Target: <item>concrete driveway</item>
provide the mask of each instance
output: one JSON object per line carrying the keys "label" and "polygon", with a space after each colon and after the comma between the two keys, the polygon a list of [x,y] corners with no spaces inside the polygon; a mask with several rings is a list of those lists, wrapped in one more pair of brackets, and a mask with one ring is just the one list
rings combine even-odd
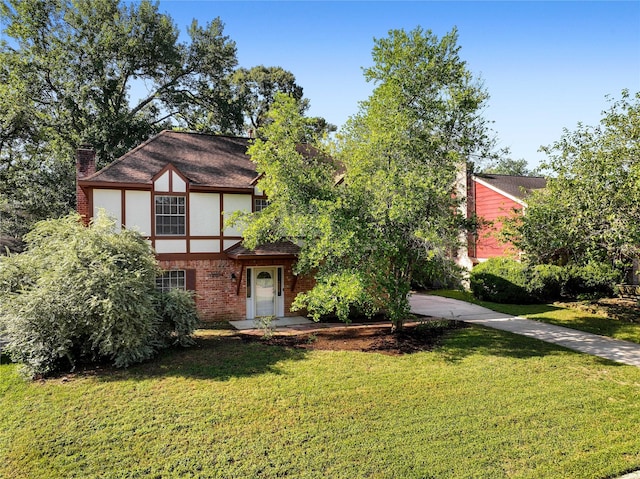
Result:
{"label": "concrete driveway", "polygon": [[413,294],[410,299],[411,309],[413,313],[448,319],[453,319],[519,334],[562,346],[566,348],[629,365],[640,367],[640,345],[633,343],[557,326],[492,311],[486,308],[458,300],[424,294]]}

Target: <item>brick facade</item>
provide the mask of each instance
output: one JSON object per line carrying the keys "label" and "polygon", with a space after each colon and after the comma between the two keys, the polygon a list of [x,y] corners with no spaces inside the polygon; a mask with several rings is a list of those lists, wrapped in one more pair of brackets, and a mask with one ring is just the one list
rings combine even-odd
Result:
{"label": "brick facade", "polygon": [[159,260],[161,268],[165,270],[193,270],[195,274],[195,282],[196,302],[201,321],[208,322],[242,319],[246,319],[247,277],[246,268],[260,267],[279,266],[283,268],[283,278],[284,306],[285,316],[295,316],[305,313],[299,311],[291,312],[291,305],[297,294],[303,291],[307,291],[313,287],[313,279],[309,277],[296,277],[293,273],[292,269],[295,259],[250,259],[241,260],[227,259],[197,260]]}
{"label": "brick facade", "polygon": [[85,224],[88,224],[92,215],[91,206],[89,199],[82,188],[78,185],[78,181],[86,178],[96,173],[96,151],[91,147],[84,144],[81,148],[77,149],[76,156],[76,211],[83,217]]}

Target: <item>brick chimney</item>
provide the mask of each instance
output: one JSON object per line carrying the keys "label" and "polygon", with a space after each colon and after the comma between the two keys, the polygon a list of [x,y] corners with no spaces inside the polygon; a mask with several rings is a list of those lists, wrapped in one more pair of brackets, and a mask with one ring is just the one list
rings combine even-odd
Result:
{"label": "brick chimney", "polygon": [[96,155],[95,151],[91,145],[82,144],[76,151],[76,191],[77,197],[76,208],[78,212],[82,217],[85,224],[89,223],[91,216],[91,204],[84,189],[81,188],[79,184],[79,180],[82,180],[92,175],[96,172],[96,163],[95,161]]}

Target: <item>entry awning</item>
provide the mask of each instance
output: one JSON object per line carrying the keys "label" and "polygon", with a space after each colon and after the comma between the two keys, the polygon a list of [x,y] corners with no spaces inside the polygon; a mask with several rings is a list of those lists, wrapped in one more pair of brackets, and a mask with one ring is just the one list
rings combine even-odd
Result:
{"label": "entry awning", "polygon": [[275,259],[296,258],[300,250],[300,247],[289,241],[279,241],[281,242],[270,243],[261,245],[252,250],[245,247],[240,243],[231,247],[224,252],[231,258],[240,260],[247,259]]}

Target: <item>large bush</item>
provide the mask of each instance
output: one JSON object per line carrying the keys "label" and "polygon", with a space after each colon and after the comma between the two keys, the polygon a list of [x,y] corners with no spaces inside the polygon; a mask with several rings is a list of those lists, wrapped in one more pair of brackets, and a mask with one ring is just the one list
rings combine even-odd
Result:
{"label": "large bush", "polygon": [[[173,336],[181,338],[193,331],[183,328],[176,334],[162,320],[173,316],[165,300],[158,302],[155,287],[157,263],[144,237],[127,229],[117,234],[114,222],[100,214],[89,227],[83,226],[78,215],[73,214],[61,219],[40,222],[25,238],[27,246],[25,253],[0,258],[0,328],[10,342],[6,348],[12,359],[23,363],[28,376],[44,375],[60,369],[74,368],[79,360],[110,360],[117,368],[148,359]],[[188,320],[189,328],[195,327],[195,322]]]}
{"label": "large bush", "polygon": [[565,280],[563,287],[563,295],[567,297],[574,297],[580,299],[588,299],[600,297],[607,297],[613,296],[615,289],[615,285],[621,281],[623,275],[610,264],[599,262],[591,262],[583,266],[578,266],[572,265],[566,267]]}
{"label": "large bush", "polygon": [[527,284],[528,280],[525,267],[520,262],[505,258],[492,258],[473,268],[470,275],[470,287],[475,297],[482,300],[504,303],[531,303],[533,299],[527,288]]}
{"label": "large bush", "polygon": [[463,268],[459,266],[451,259],[439,255],[435,255],[427,259],[423,259],[419,261],[413,266],[412,275],[412,287],[416,288],[435,289],[456,289],[460,288],[463,281]]}
{"label": "large bush", "polygon": [[576,265],[561,266],[544,264],[528,266],[514,260],[503,258],[493,258],[473,268],[470,277],[472,293],[479,299],[507,303],[526,303],[534,301],[544,302],[562,299],[578,299],[613,296],[615,284],[621,280],[621,273],[607,263],[592,262],[582,266]]}

